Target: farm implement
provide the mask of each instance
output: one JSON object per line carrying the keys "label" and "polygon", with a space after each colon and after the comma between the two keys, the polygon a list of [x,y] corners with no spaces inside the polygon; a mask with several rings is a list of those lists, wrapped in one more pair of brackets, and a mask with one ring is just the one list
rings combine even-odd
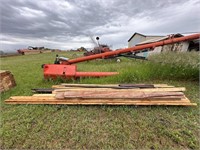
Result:
{"label": "farm implement", "polygon": [[116,72],[78,72],[77,70],[77,66],[73,64],[96,59],[102,59],[110,57],[118,57],[128,53],[139,52],[144,50],[147,49],[151,51],[156,47],[165,45],[170,44],[197,39],[200,37],[200,33],[197,34],[175,38],[172,36],[169,37],[169,39],[151,43],[142,45],[140,45],[128,48],[121,49],[113,51],[110,51],[102,53],[86,56],[81,57],[73,59],[67,59],[63,57],[59,57],[57,56],[55,61],[54,64],[44,64],[43,67],[44,78],[47,79],[51,78],[52,79],[60,78],[65,79],[75,79],[81,77],[102,77],[116,75],[120,73]]}

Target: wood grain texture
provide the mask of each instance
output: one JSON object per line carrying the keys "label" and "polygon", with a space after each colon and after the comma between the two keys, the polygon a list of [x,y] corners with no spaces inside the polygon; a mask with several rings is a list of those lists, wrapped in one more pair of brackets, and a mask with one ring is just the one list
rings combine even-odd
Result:
{"label": "wood grain texture", "polygon": [[117,92],[140,92],[138,91],[145,92],[164,92],[164,91],[168,92],[166,91],[171,92],[180,92],[185,91],[185,87],[180,87],[176,88],[156,88],[140,89],[118,89],[102,88],[94,88],[88,89],[88,88],[72,89],[57,89],[52,92],[54,94],[56,94],[58,92],[62,92],[77,91],[89,91],[87,92],[94,91],[102,91]]}
{"label": "wood grain texture", "polygon": [[54,94],[34,94],[31,96],[36,97],[46,97],[44,96],[53,97],[56,95]]}
{"label": "wood grain texture", "polygon": [[75,105],[147,105],[145,106],[150,105],[159,105],[176,106],[194,106],[198,105],[196,103],[184,102],[179,103],[171,102],[172,103],[168,102],[140,102],[134,101],[127,103],[129,102],[108,102],[102,101],[94,102],[96,101],[91,102],[83,101],[62,101],[56,100],[58,101],[6,101],[7,104],[58,104]]}
{"label": "wood grain texture", "polygon": [[139,98],[141,99],[146,98],[164,97],[169,96],[175,96],[180,97],[184,95],[182,92],[144,92],[140,91],[134,92],[126,92],[128,91],[119,92],[113,91],[115,92],[105,91],[70,91],[66,92],[59,92],[54,96],[59,99],[70,98],[86,98],[84,99],[91,98],[99,98],[110,99],[108,98],[115,99],[120,98],[124,99]]}
{"label": "wood grain texture", "polygon": [[191,103],[189,99],[184,95],[183,91],[185,91],[185,87],[177,87],[169,86],[166,84],[153,84],[154,88],[149,88],[153,85],[147,85],[141,84],[136,86],[139,86],[143,88],[123,89],[116,89],[110,87],[118,87],[118,84],[101,85],[97,84],[63,84],[59,85],[52,86],[57,89],[50,94],[35,94],[32,96],[13,96],[6,100],[5,101],[6,104],[55,104],[78,105],[149,105],[184,106],[196,106],[196,103]]}
{"label": "wood grain texture", "polygon": [[14,96],[7,100],[5,100],[6,105],[7,104],[58,104],[77,105],[165,105],[184,106],[196,106],[197,104],[189,102],[191,101],[185,97],[183,98],[185,99],[177,100],[158,100],[160,99],[155,100],[143,99],[144,100],[138,99],[131,100],[121,99],[79,99],[75,98],[71,99],[65,99],[59,100],[55,98],[52,96],[42,96],[44,97],[38,96]]}
{"label": "wood grain texture", "polygon": [[123,88],[146,88],[144,87],[149,88],[171,88],[175,86],[170,86],[166,84],[62,84],[60,85],[53,85],[52,88],[120,88],[118,89]]}
{"label": "wood grain texture", "polygon": [[[117,87],[121,85],[119,84],[76,84],[62,83],[63,84],[59,84],[63,86],[73,87],[88,86],[107,86],[108,87],[113,86]],[[153,87],[162,87],[160,88],[167,87],[175,87],[167,84],[152,84],[150,84],[155,86]],[[123,85],[130,85],[128,86],[133,85],[147,85],[145,84],[120,84]]]}

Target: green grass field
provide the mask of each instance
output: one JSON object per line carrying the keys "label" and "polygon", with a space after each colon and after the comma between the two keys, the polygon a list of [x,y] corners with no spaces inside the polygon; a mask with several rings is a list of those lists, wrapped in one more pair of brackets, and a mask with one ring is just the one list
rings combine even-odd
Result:
{"label": "green grass field", "polygon": [[[12,72],[18,85],[14,88],[1,94],[1,126],[0,130],[1,136],[1,149],[95,149],[200,149],[199,136],[200,132],[199,111],[199,54],[194,52],[189,54],[167,54],[151,57],[149,61],[127,59],[123,58],[122,62],[118,63],[114,60],[94,60],[89,62],[85,62],[77,64],[79,71],[119,71],[120,75],[111,77],[103,78],[72,80],[64,81],[70,83],[97,83],[101,84],[114,83],[160,83],[186,87],[187,91],[185,93],[190,100],[197,103],[198,107],[178,107],[156,106],[77,106],[55,105],[7,105],[3,101],[11,96],[24,95],[32,95],[31,88],[49,88],[53,85],[61,83],[61,81],[44,81],[41,66],[43,64],[53,63],[55,58],[55,53],[51,53],[1,58],[1,70],[8,70]],[[74,57],[74,53],[66,52],[61,54],[66,57]],[[83,54],[79,53],[75,54],[79,56]]]}

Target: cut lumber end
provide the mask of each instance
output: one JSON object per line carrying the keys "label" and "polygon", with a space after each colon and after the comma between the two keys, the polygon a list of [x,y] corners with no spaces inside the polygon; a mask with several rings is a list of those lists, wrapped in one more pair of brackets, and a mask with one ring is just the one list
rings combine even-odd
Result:
{"label": "cut lumber end", "polygon": [[4,70],[0,70],[0,80],[1,78],[0,83],[0,93],[5,92],[3,91],[7,91],[13,87],[17,86],[16,85],[16,84],[13,74],[9,71]]}

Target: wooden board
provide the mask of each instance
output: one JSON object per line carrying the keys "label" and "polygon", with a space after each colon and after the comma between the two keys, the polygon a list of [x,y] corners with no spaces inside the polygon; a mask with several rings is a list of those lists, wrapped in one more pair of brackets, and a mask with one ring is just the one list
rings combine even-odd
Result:
{"label": "wooden board", "polygon": [[194,106],[198,105],[196,103],[184,102],[170,102],[156,101],[140,102],[136,101],[126,102],[121,102],[105,101],[74,101],[62,101],[58,100],[50,101],[49,100],[37,101],[38,100],[33,101],[27,100],[29,101],[23,100],[25,101],[18,101],[14,100],[16,101],[6,101],[6,104],[58,104],[75,105],[165,105],[182,106]]}
{"label": "wooden board", "polygon": [[37,100],[35,101],[46,100],[58,100],[62,101],[63,99],[63,101],[76,100],[86,100],[91,101],[95,100],[102,101],[100,100],[116,101],[124,101],[122,102],[131,101],[138,101],[136,100],[143,101],[164,101],[173,102],[178,101],[178,102],[182,101],[186,101],[189,102],[189,100],[184,97],[184,95],[182,99],[168,99],[164,98],[166,99],[161,98],[159,99],[160,98],[154,99],[142,99],[138,98],[137,100],[137,98],[127,99],[120,98],[114,99],[106,99],[92,98],[88,99],[84,98],[71,98],[61,99],[57,99],[53,96],[13,96],[8,99],[9,101],[16,100],[23,101],[23,100],[27,101],[28,100],[32,101]]}
{"label": "wooden board", "polygon": [[84,98],[86,99],[91,98],[108,99],[115,99],[119,98],[123,99],[140,98],[138,99],[151,98],[161,97],[172,96],[176,96],[178,98],[182,97],[184,95],[183,92],[145,92],[141,91],[133,92],[122,91],[124,92],[116,91],[112,92],[108,91],[68,91],[66,92],[60,92],[56,93],[55,97],[58,99],[73,98]]}
{"label": "wooden board", "polygon": [[165,91],[168,92],[166,91],[171,92],[178,92],[185,91],[185,88],[184,87],[181,87],[177,88],[156,88],[140,89],[118,89],[102,88],[95,88],[87,89],[89,88],[73,89],[57,89],[52,92],[54,94],[56,94],[58,92],[62,92],[77,91],[102,91],[117,92],[135,92],[139,91],[144,92],[161,92]]}
{"label": "wooden board", "polygon": [[5,100],[5,104],[55,104],[78,105],[159,105],[182,106],[196,106],[196,103],[191,103],[189,99],[185,97],[184,93],[185,89],[184,87],[177,87],[169,86],[165,84],[153,84],[154,88],[148,88],[152,85],[140,85],[139,84],[140,88],[126,89],[116,89],[110,87],[119,87],[119,85],[115,84],[104,85],[94,84],[89,84],[91,85],[85,84],[65,84],[61,85],[52,86],[57,89],[53,91],[52,94],[35,94],[32,96],[14,96],[9,99]]}
{"label": "wooden board", "polygon": [[[112,86],[119,87],[120,84],[73,84],[63,83],[60,85],[68,87],[73,87],[88,86],[100,86],[98,87],[103,86],[105,87],[105,86],[109,87]],[[159,88],[168,87],[173,87],[175,86],[170,86],[166,84],[153,84],[151,85],[155,85],[153,86],[158,88],[159,86]],[[128,85],[134,85],[134,84],[125,84]],[[135,85],[139,85],[140,84],[136,84]],[[146,84],[141,84],[144,85]],[[122,83],[121,85],[123,85]]]}
{"label": "wooden board", "polygon": [[167,87],[168,88],[173,87],[175,86],[170,86],[166,84],[64,84],[64,83],[60,85],[53,85],[52,88],[120,88],[118,89],[123,88],[146,88],[144,87],[149,88],[163,88]]}
{"label": "wooden board", "polygon": [[145,85],[148,85],[146,86],[151,85],[155,88],[166,88],[167,87],[168,88],[173,87],[175,86],[171,86],[166,84],[119,84],[119,88],[120,86],[124,87],[122,86],[129,87],[135,87],[140,86],[141,87],[145,87]]}
{"label": "wooden board", "polygon": [[63,83],[59,85],[70,86],[68,87],[72,86],[70,87],[75,86],[73,87],[78,86],[76,87],[83,86],[118,86],[118,84],[73,84],[67,83]]}
{"label": "wooden board", "polygon": [[[151,100],[155,100],[159,99],[166,100],[180,100],[185,98],[185,96],[167,96],[163,97],[157,97],[151,98]],[[55,97],[56,94],[34,94],[33,97]],[[138,97],[137,99],[139,99]]]}
{"label": "wooden board", "polygon": [[196,106],[196,104],[194,103],[190,103],[190,101],[185,97],[184,99],[178,100],[150,100],[146,99],[142,100],[133,100],[115,99],[68,99],[60,100],[56,99],[52,96],[42,96],[44,97],[38,96],[14,96],[7,100],[5,100],[5,103],[8,104],[58,104],[77,105],[165,105],[184,106]]}
{"label": "wooden board", "polygon": [[56,95],[54,94],[34,94],[31,96],[38,97],[54,97]]}

